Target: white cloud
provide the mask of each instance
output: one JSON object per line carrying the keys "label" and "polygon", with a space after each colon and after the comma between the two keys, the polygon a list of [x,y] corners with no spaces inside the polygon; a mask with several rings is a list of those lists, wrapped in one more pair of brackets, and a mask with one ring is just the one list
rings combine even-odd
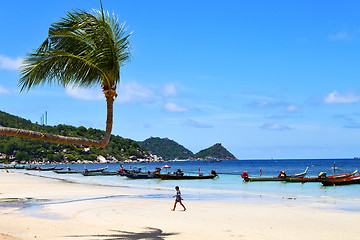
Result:
{"label": "white cloud", "polygon": [[290,118],[290,114],[288,113],[284,113],[282,114],[271,114],[266,116],[266,118],[271,119],[283,119]]}
{"label": "white cloud", "polygon": [[293,112],[298,110],[298,107],[296,105],[292,104],[291,104],[287,106],[286,110],[289,112]]}
{"label": "white cloud", "polygon": [[96,100],[105,99],[104,95],[101,90],[101,88],[82,88],[70,86],[67,86],[65,89],[65,93],[69,96],[77,99],[84,100]]}
{"label": "white cloud", "polygon": [[148,102],[154,100],[155,96],[154,92],[149,88],[138,83],[134,81],[133,82],[125,83],[121,83],[117,90],[118,95],[117,100],[117,102],[123,103],[130,102]]}
{"label": "white cloud", "polygon": [[0,95],[3,94],[9,94],[12,92],[8,89],[7,89],[0,85]]}
{"label": "white cloud", "polygon": [[278,124],[280,123],[265,123],[267,124],[263,124],[260,128],[265,130],[280,131],[286,130],[290,130],[290,128],[284,125]]}
{"label": "white cloud", "polygon": [[324,98],[324,102],[330,104],[340,103],[343,104],[360,102],[360,96],[354,95],[356,94],[351,93],[344,95],[339,94],[337,91],[334,91],[330,93]]}
{"label": "white cloud", "polygon": [[252,118],[262,118],[263,116],[262,114],[258,115],[252,114],[227,114],[219,115],[217,114],[213,116],[206,116],[206,119],[210,119],[209,118],[216,120],[231,120],[235,119]]}
{"label": "white cloud", "polygon": [[166,84],[163,89],[163,91],[162,91],[165,96],[168,97],[177,95],[177,90],[174,84]]}
{"label": "white cloud", "polygon": [[[154,94],[152,90],[136,82],[130,82],[128,83],[122,83],[118,86],[117,91],[117,95],[116,102],[122,103],[133,102],[148,102],[154,99]],[[75,88],[72,86],[67,86],[65,89],[65,93],[70,96],[77,99],[86,100],[99,100],[106,99],[100,87],[88,88]]]}
{"label": "white cloud", "polygon": [[169,112],[185,112],[189,110],[185,107],[183,107],[171,102],[167,103],[165,105],[165,110]]}
{"label": "white cloud", "polygon": [[240,94],[231,95],[231,96],[236,97],[246,98],[250,99],[254,99],[268,101],[279,101],[279,99],[274,97],[265,96],[256,94],[253,90],[247,90]]}
{"label": "white cloud", "polygon": [[21,58],[12,59],[6,56],[2,55],[0,55],[0,69],[11,70],[18,70],[22,63],[23,59]]}
{"label": "white cloud", "polygon": [[351,38],[345,31],[341,31],[333,35],[331,35],[330,34],[329,39],[336,40],[351,40]]}
{"label": "white cloud", "polygon": [[265,101],[262,102],[252,103],[249,105],[256,108],[273,108],[275,107],[274,104],[270,104],[269,102]]}
{"label": "white cloud", "polygon": [[184,124],[184,125],[196,128],[212,128],[212,126],[210,125],[202,124],[197,121],[196,121],[192,119],[188,119],[182,123]]}
{"label": "white cloud", "polygon": [[255,102],[251,103],[248,105],[250,108],[263,109],[273,109],[278,108],[283,109],[288,112],[293,112],[298,110],[299,109],[295,104],[279,101],[281,102],[273,102],[263,101],[261,102]]}

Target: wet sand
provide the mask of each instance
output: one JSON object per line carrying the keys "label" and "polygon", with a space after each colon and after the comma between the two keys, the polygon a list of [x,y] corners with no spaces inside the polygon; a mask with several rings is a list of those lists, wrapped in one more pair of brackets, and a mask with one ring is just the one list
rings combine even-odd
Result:
{"label": "wet sand", "polygon": [[[234,201],[228,202],[214,201],[210,202],[202,201],[187,201],[183,190],[187,211],[183,211],[179,204],[175,212],[170,211],[173,205],[172,197],[176,192],[172,189],[160,189],[117,187],[74,183],[13,172],[0,171],[0,239],[16,240],[21,239],[117,239],[246,239],[250,240],[301,239],[354,239],[359,236],[360,231],[357,226],[360,219],[360,213],[354,212],[336,211],[326,208],[326,204],[315,207],[311,205],[277,204],[252,204]],[[169,194],[169,199],[156,198],[156,194]]]}

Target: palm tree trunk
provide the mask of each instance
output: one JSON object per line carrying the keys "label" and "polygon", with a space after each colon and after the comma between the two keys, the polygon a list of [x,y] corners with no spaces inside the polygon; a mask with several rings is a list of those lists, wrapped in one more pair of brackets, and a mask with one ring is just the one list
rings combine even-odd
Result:
{"label": "palm tree trunk", "polygon": [[113,103],[116,96],[117,98],[117,94],[115,90],[111,89],[109,90],[103,90],[104,93],[106,98],[107,106],[107,112],[106,129],[105,134],[102,140],[101,139],[102,145],[104,147],[109,143],[112,130],[113,122]]}
{"label": "palm tree trunk", "polygon": [[102,147],[102,148],[106,147],[110,140],[112,130],[113,120],[113,105],[114,99],[117,95],[115,90],[104,90],[105,95],[107,103],[107,112],[106,131],[104,136],[102,140],[93,140],[84,138],[70,137],[39,132],[28,130],[14,128],[4,127],[0,126],[0,135],[15,136],[25,138],[31,138],[31,139],[47,141],[62,144],[67,144],[89,146]]}

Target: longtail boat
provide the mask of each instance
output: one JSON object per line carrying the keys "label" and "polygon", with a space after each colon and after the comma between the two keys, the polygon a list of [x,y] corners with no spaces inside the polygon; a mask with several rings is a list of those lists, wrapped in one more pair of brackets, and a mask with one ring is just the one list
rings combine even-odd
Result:
{"label": "longtail boat", "polygon": [[142,179],[155,178],[159,178],[156,174],[152,172],[146,173],[126,172],[128,173],[121,173],[121,175],[131,179]]}
{"label": "longtail boat", "polygon": [[57,170],[61,170],[64,168],[56,168],[56,166],[47,168],[39,167],[38,170],[41,171],[52,171]]}
{"label": "longtail boat", "polygon": [[80,173],[84,176],[108,176],[119,175],[119,172],[118,171],[114,172],[106,171],[103,171],[99,172],[82,172]]}
{"label": "longtail boat", "polygon": [[77,170],[76,170],[70,169],[72,170],[54,170],[52,171],[58,174],[76,174],[81,173]]}
{"label": "longtail boat", "polygon": [[89,172],[100,172],[105,171],[108,167],[107,165],[107,167],[95,169],[91,169],[79,170],[80,173]]}
{"label": "longtail boat", "polygon": [[145,168],[143,167],[136,167],[132,170],[127,170],[125,169],[121,166],[119,173],[122,176],[124,176],[131,179],[143,179],[156,178],[160,178],[154,174],[159,174],[161,170],[162,169],[157,167],[154,171],[152,171],[142,172],[141,169]]}
{"label": "longtail boat", "polygon": [[183,175],[183,176],[172,174],[154,174],[163,180],[194,180],[199,179],[197,180],[204,179],[213,179],[218,176],[216,175]]}
{"label": "longtail boat", "polygon": [[30,167],[32,166],[30,164],[30,166],[25,169],[28,170],[39,170],[39,167],[37,166]]}
{"label": "longtail boat", "polygon": [[188,180],[205,179],[213,179],[218,176],[216,175],[186,175],[180,176],[182,175],[168,174],[154,174],[163,180]]}
{"label": "longtail boat", "polygon": [[353,171],[355,172],[345,174],[341,174],[333,176],[329,176],[323,177],[319,175],[318,177],[312,177],[304,178],[306,177],[294,178],[289,178],[284,181],[289,182],[299,182],[303,183],[308,182],[319,182],[323,180],[335,179],[339,179],[346,178],[354,176],[357,172],[358,170]]}
{"label": "longtail boat", "polygon": [[169,173],[165,174],[155,173],[153,174],[157,176],[163,180],[194,180],[209,179],[213,179],[219,175],[213,170],[212,170],[210,175],[205,175],[201,174],[195,175],[187,175],[180,173],[175,174]]}
{"label": "longtail boat", "polygon": [[322,179],[320,180],[324,187],[325,186],[330,186],[347,185],[356,184],[360,184],[360,175],[356,175],[358,176],[354,176],[345,178],[335,179],[331,178],[327,179]]}
{"label": "longtail boat", "polygon": [[4,166],[5,169],[25,169],[25,166]]}
{"label": "longtail boat", "polygon": [[247,173],[248,172],[243,172],[242,177],[243,178],[245,182],[262,181],[286,181],[286,179],[293,178],[298,178],[303,177],[307,174],[308,168],[308,166],[304,172],[286,176],[284,171],[281,171],[279,176],[275,177],[249,177]]}

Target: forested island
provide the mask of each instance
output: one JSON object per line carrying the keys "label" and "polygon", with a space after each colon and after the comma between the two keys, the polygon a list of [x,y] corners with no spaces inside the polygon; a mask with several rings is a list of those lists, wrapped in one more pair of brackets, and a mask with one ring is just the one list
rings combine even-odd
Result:
{"label": "forested island", "polygon": [[215,158],[223,160],[234,160],[237,158],[232,154],[224,147],[220,143],[216,143],[216,144],[195,154],[190,150],[181,145],[173,140],[168,138],[150,137],[150,138],[138,143],[146,149],[156,155],[160,156],[165,159],[181,159],[198,160],[202,160],[208,158]]}
{"label": "forested island", "polygon": [[[76,146],[65,144],[61,144],[16,137],[0,136],[0,162],[7,163],[13,162],[27,164],[36,164],[40,163],[49,164],[72,163],[118,162],[131,161],[167,161],[179,159],[196,160],[204,159],[207,157],[215,157],[221,159],[237,159],[220,144],[217,144],[196,154],[172,140],[165,138],[151,137],[142,142],[138,142],[115,135],[112,135],[109,144],[104,148]],[[92,139],[101,139],[105,131],[92,128],[76,127],[62,124],[54,126],[44,126],[16,116],[0,111],[0,126],[25,129],[41,132],[76,137],[82,137]]]}
{"label": "forested island", "polygon": [[[89,162],[104,161],[104,157],[107,161],[120,162],[128,160],[136,160],[140,159],[148,161],[157,160],[146,150],[133,140],[123,138],[112,134],[110,143],[104,148],[98,148],[94,147],[88,148],[66,144],[61,144],[16,137],[0,136],[0,154],[3,162],[11,162],[15,160],[20,163],[23,162],[29,163],[33,162],[56,163],[66,163]],[[67,125],[47,126],[40,125],[19,117],[0,111],[0,125],[8,127],[27,129],[46,133],[59,134],[76,137],[81,137],[95,139],[100,139],[105,132],[100,130],[91,128],[79,127],[75,127]]]}

